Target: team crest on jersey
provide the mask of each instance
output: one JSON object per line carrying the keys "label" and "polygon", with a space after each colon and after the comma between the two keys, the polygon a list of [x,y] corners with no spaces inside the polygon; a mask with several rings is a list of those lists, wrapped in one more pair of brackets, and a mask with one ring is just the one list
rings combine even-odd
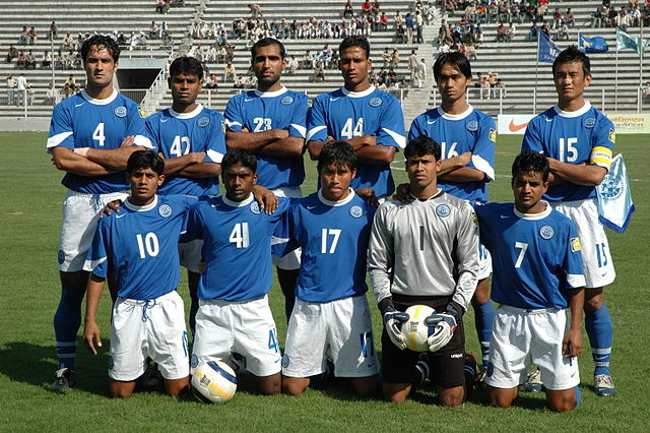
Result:
{"label": "team crest on jersey", "polygon": [[294,99],[292,96],[287,95],[282,98],[280,102],[281,102],[282,105],[290,105],[293,103]]}
{"label": "team crest on jersey", "polygon": [[554,228],[549,225],[545,225],[541,227],[539,232],[541,237],[546,240],[550,240],[554,235]]}
{"label": "team crest on jersey", "polygon": [[467,130],[471,132],[475,132],[478,131],[479,125],[477,121],[475,120],[470,120],[466,125]]}
{"label": "team crest on jersey", "polygon": [[436,207],[435,211],[438,216],[442,218],[445,218],[450,215],[451,211],[450,207],[446,204],[441,204]]}
{"label": "team crest on jersey", "polygon": [[616,139],[616,136],[615,129],[611,128],[613,129],[610,129],[608,136],[610,142],[615,143]]}
{"label": "team crest on jersey", "polygon": [[164,218],[168,218],[172,213],[172,208],[168,205],[166,204],[162,204],[159,208],[159,215]]}
{"label": "team crest on jersey", "polygon": [[260,214],[261,212],[258,204],[257,201],[253,201],[250,206],[250,209],[253,214]]}
{"label": "team crest on jersey", "polygon": [[579,237],[575,237],[570,239],[571,251],[573,252],[577,252],[582,250],[581,242]]}
{"label": "team crest on jersey", "polygon": [[207,117],[202,117],[198,120],[197,125],[202,128],[208,126],[210,121],[211,120]]}
{"label": "team crest on jersey", "polygon": [[595,118],[586,118],[583,123],[583,125],[587,128],[593,128],[595,125]]}
{"label": "team crest on jersey", "polygon": [[197,368],[199,364],[199,360],[197,356],[198,355],[192,354],[191,359],[191,368],[195,369],[196,368]]}
{"label": "team crest on jersey", "polygon": [[382,105],[383,104],[383,100],[379,97],[378,98],[377,96],[370,99],[369,104],[372,107],[376,108]]}
{"label": "team crest on jersey", "polygon": [[114,113],[116,116],[121,118],[126,117],[127,113],[127,108],[124,106],[120,106],[116,108],[115,107]]}
{"label": "team crest on jersey", "polygon": [[495,129],[490,129],[489,134],[489,140],[493,142],[494,143],[496,143],[497,133]]}
{"label": "team crest on jersey", "polygon": [[360,218],[363,214],[363,209],[359,206],[355,205],[350,208],[350,215],[355,218]]}
{"label": "team crest on jersey", "polygon": [[63,250],[59,250],[58,253],[58,261],[59,265],[63,264],[65,260],[65,253]]}

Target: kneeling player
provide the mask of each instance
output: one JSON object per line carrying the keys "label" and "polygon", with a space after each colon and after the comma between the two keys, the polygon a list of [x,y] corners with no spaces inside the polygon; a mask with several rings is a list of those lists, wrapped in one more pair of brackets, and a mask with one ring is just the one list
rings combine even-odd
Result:
{"label": "kneeling player", "polygon": [[113,306],[111,341],[110,390],[112,397],[129,397],[135,389],[135,380],[145,372],[147,356],[156,362],[164,379],[167,392],[171,395],[179,395],[189,384],[189,363],[183,301],[176,291],[180,279],[177,243],[185,226],[188,210],[197,200],[182,196],[159,196],[155,193],[164,180],[164,162],[155,152],[139,151],[132,154],[128,161],[127,170],[131,192],[120,211],[100,220],[84,270],[92,273],[87,288],[87,303],[84,336],[87,345],[95,355],[101,346],[100,331],[95,318],[107,273],[113,273],[117,282],[117,299]]}
{"label": "kneeling player", "polygon": [[349,187],[356,174],[357,157],[350,143],[338,141],[326,144],[319,155],[318,166],[321,187],[319,191],[295,203],[289,213],[289,249],[302,247],[302,261],[296,291],[297,298],[289,322],[283,366],[283,392],[296,396],[304,392],[310,382],[309,377],[323,373],[325,364],[328,359],[333,363],[335,377],[349,378],[354,389],[360,395],[372,394],[377,388],[376,376],[378,369],[373,344],[371,319],[365,294],[367,290],[365,279],[367,246],[374,210]]}
{"label": "kneeling player", "polygon": [[[486,380],[490,404],[508,408],[517,396],[518,386],[526,377],[527,357],[540,368],[542,381],[545,386],[548,406],[557,412],[569,411],[576,407],[579,399],[579,375],[577,357],[582,348],[581,326],[585,279],[583,273],[580,242],[574,223],[540,198],[548,190],[549,164],[543,155],[532,152],[524,152],[515,159],[512,168],[512,187],[516,204],[490,204],[476,209],[479,217],[481,240],[492,254],[494,273],[492,299],[500,304],[492,330],[492,345]],[[571,318],[567,313],[567,307],[571,310]]]}
{"label": "kneeling player", "polygon": [[278,200],[278,208],[273,215],[264,214],[254,199],[253,190],[256,179],[256,159],[252,151],[232,150],[227,153],[222,161],[223,182],[226,190],[225,196],[207,198],[191,209],[188,221],[188,238],[203,238],[202,256],[205,262],[205,269],[201,275],[198,288],[199,305],[196,320],[192,359],[192,366],[215,359],[231,360],[233,352],[244,356],[244,367],[256,377],[259,390],[264,394],[280,393],[281,387],[281,357],[275,325],[268,302],[267,295],[272,285],[272,268],[271,249],[273,234],[282,214],[289,208],[289,201],[283,197]]}
{"label": "kneeling player", "polygon": [[478,266],[478,230],[475,213],[470,204],[438,189],[436,172],[440,167],[441,150],[439,144],[424,136],[411,140],[405,148],[406,168],[409,179],[409,192],[415,199],[407,203],[389,199],[381,205],[375,216],[369,243],[368,266],[373,287],[385,325],[382,337],[383,391],[386,399],[396,402],[404,401],[419,378],[416,365],[420,354],[406,349],[406,341],[400,330],[400,321],[404,319],[403,311],[412,305],[423,304],[433,307],[437,312],[430,318],[437,322],[436,331],[430,338],[428,360],[432,368],[430,378],[437,387],[439,403],[446,406],[458,406],[463,402],[465,381],[464,370],[465,359],[462,317],[476,289]]}

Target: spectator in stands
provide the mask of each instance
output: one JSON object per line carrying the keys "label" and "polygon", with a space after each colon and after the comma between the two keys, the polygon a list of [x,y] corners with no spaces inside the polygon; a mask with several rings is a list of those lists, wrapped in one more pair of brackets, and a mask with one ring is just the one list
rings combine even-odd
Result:
{"label": "spectator in stands", "polygon": [[57,34],[57,26],[54,20],[52,20],[49,26],[49,31],[48,36],[49,40],[52,40],[56,38]]}
{"label": "spectator in stands", "polygon": [[11,63],[15,57],[16,58],[18,55],[18,50],[12,45],[10,45],[6,58],[6,62],[9,63]]}
{"label": "spectator in stands", "polygon": [[43,53],[43,57],[41,63],[41,67],[44,68],[48,68],[51,66],[52,62],[52,56],[50,51],[46,50]]}
{"label": "spectator in stands", "polygon": [[408,58],[408,65],[410,80],[413,86],[418,87],[420,87],[416,85],[416,74],[418,66],[418,60],[416,54],[416,50],[412,49],[410,54]]}
{"label": "spectator in stands", "polygon": [[507,32],[507,41],[511,41],[515,39],[517,29],[515,24],[512,20],[509,24]]}
{"label": "spectator in stands", "polygon": [[394,48],[391,54],[389,69],[394,69],[398,67],[400,60],[400,56],[399,52],[397,48]]}
{"label": "spectator in stands", "polygon": [[388,17],[385,12],[382,11],[379,17],[378,26],[378,30],[381,31],[387,31],[388,29],[389,20]]}
{"label": "spectator in stands", "polygon": [[62,45],[64,50],[68,50],[73,49],[73,38],[70,32],[66,32],[65,36],[64,37]]}
{"label": "spectator in stands", "polygon": [[354,15],[353,6],[352,8],[351,0],[347,0],[344,9],[343,14],[343,18],[348,19],[353,17]]}
{"label": "spectator in stands", "polygon": [[424,58],[421,58],[419,63],[417,65],[415,75],[415,85],[417,88],[421,88],[423,84],[426,79],[426,62]]}
{"label": "spectator in stands", "polygon": [[232,81],[234,82],[236,80],[237,76],[235,67],[233,63],[227,63],[224,69],[224,73],[223,82]]}
{"label": "spectator in stands", "polygon": [[413,42],[413,38],[415,29],[415,21],[413,17],[409,11],[406,16],[404,21],[405,23],[407,40],[405,41],[410,44],[414,43]]}
{"label": "spectator in stands", "polygon": [[21,45],[27,44],[28,38],[28,28],[25,24],[24,26],[23,24],[22,29],[17,42],[20,46]]}
{"label": "spectator in stands", "polygon": [[490,84],[488,80],[488,74],[481,74],[480,79],[480,99],[484,99],[485,98],[490,99]]}
{"label": "spectator in stands", "polygon": [[536,23],[533,21],[530,28],[527,36],[527,40],[532,41],[537,39],[539,30]]}
{"label": "spectator in stands", "polygon": [[263,19],[262,8],[259,4],[255,3],[251,3],[253,4],[248,4],[249,13],[250,13],[252,19]]}
{"label": "spectator in stands", "polygon": [[562,24],[562,15],[559,8],[555,8],[553,15],[553,19],[551,27],[552,30],[559,30]]}
{"label": "spectator in stands", "polygon": [[573,13],[571,8],[568,8],[563,18],[563,22],[567,24],[568,27],[573,28],[575,25],[575,17]]}
{"label": "spectator in stands", "polygon": [[27,90],[29,85],[25,76],[21,73],[16,79],[16,95],[17,99],[16,101],[16,105],[22,105],[25,103],[29,104],[29,101],[27,99]]}
{"label": "spectator in stands", "polygon": [[615,25],[622,30],[626,31],[628,27],[630,24],[629,15],[627,14],[624,6],[622,6],[617,15],[615,19]]}
{"label": "spectator in stands", "polygon": [[160,27],[156,22],[152,20],[149,28],[148,37],[150,39],[155,39],[160,37]]}
{"label": "spectator in stands", "polygon": [[210,76],[209,80],[205,87],[209,89],[216,89],[219,87],[219,83],[218,76],[216,73],[211,73]]}
{"label": "spectator in stands", "polygon": [[561,27],[558,31],[556,35],[556,39],[559,40],[569,40],[569,28],[567,24],[563,23]]}
{"label": "spectator in stands", "polygon": [[15,105],[16,93],[16,80],[14,76],[12,75],[8,75],[6,79],[7,89],[7,105]]}
{"label": "spectator in stands", "polygon": [[414,20],[415,24],[416,42],[417,43],[419,44],[424,43],[423,34],[424,19],[422,13],[418,10],[415,15],[415,19]]}
{"label": "spectator in stands", "polygon": [[599,28],[604,26],[608,16],[609,12],[608,7],[604,4],[600,4],[592,14],[591,27],[595,27]]}
{"label": "spectator in stands", "polygon": [[287,60],[287,64],[285,70],[286,74],[294,74],[299,67],[299,63],[295,56],[291,55]]}
{"label": "spectator in stands", "polygon": [[168,8],[168,4],[166,0],[156,0],[156,4],[155,8],[156,12],[162,14],[166,13]]}
{"label": "spectator in stands", "polygon": [[497,84],[498,80],[498,73],[494,72],[490,72],[487,79],[490,89],[491,96],[496,99],[498,96]]}
{"label": "spectator in stands", "polygon": [[372,7],[370,1],[366,0],[364,0],[361,6],[361,14],[364,16],[366,16],[370,14]]}
{"label": "spectator in stands", "polygon": [[318,60],[314,62],[314,66],[312,75],[310,77],[310,81],[314,82],[319,81],[324,82],[325,80],[324,65],[322,60]]}
{"label": "spectator in stands", "polygon": [[507,36],[508,30],[508,29],[502,21],[498,26],[496,30],[496,41],[499,42],[504,42],[508,40]]}
{"label": "spectator in stands", "polygon": [[26,52],[21,50],[18,55],[16,61],[16,66],[18,69],[22,69],[25,68],[26,62]]}

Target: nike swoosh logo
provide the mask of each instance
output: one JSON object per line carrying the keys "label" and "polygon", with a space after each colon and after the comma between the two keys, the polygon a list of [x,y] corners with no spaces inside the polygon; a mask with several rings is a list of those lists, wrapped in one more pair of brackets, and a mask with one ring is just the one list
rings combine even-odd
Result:
{"label": "nike swoosh logo", "polygon": [[511,120],[508,127],[510,132],[516,132],[526,128],[528,124],[528,122],[521,124],[515,124],[513,120]]}
{"label": "nike swoosh logo", "polygon": [[77,104],[75,104],[75,108],[77,108],[82,106],[86,103],[84,101],[83,103]]}
{"label": "nike swoosh logo", "polygon": [[550,118],[545,118],[546,122],[551,122],[554,120]]}
{"label": "nike swoosh logo", "polygon": [[116,219],[119,219],[127,215],[128,214],[125,213],[121,214],[116,214]]}
{"label": "nike swoosh logo", "polygon": [[433,124],[437,122],[437,120],[427,120],[427,124]]}
{"label": "nike swoosh logo", "polygon": [[501,219],[505,219],[510,218],[506,215],[499,215],[500,220]]}
{"label": "nike swoosh logo", "polygon": [[339,97],[335,97],[337,98],[330,98],[330,102],[333,102],[341,98]]}
{"label": "nike swoosh logo", "polygon": [[160,121],[160,123],[165,123],[170,119],[165,119],[161,118]]}
{"label": "nike swoosh logo", "polygon": [[306,206],[306,209],[311,210],[315,208],[317,206]]}
{"label": "nike swoosh logo", "polygon": [[244,102],[249,102],[254,100],[254,98],[246,98],[245,97]]}

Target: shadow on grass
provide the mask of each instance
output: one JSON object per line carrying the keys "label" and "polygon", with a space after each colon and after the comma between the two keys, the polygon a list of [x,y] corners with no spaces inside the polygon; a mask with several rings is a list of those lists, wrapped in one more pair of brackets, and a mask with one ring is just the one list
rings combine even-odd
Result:
{"label": "shadow on grass", "polygon": [[[21,341],[4,343],[0,348],[0,374],[6,375],[10,380],[44,388],[50,391],[58,365],[54,345],[43,346]],[[81,341],[77,341],[76,378],[76,389],[98,395],[107,396],[107,388],[108,378],[107,374],[109,339],[102,339],[103,350],[97,357],[88,352]]]}

